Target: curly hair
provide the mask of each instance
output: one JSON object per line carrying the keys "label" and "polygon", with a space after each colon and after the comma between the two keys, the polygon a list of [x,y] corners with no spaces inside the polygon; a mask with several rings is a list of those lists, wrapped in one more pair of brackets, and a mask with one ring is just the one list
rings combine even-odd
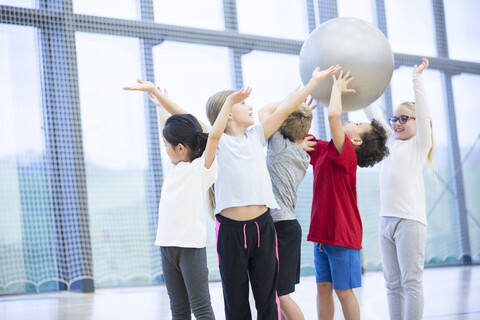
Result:
{"label": "curly hair", "polygon": [[375,120],[371,121],[372,130],[365,132],[360,138],[362,139],[362,143],[359,147],[355,148],[356,153],[358,158],[358,166],[363,167],[371,167],[385,158],[389,153],[388,147],[386,146],[387,138],[387,134],[384,128]]}

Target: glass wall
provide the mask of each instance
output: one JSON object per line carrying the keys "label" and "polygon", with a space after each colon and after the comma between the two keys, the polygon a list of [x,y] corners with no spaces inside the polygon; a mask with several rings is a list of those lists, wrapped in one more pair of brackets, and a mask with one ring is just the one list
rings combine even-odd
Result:
{"label": "glass wall", "polygon": [[[387,35],[395,55],[395,70],[391,85],[378,102],[386,118],[401,101],[414,100],[411,79],[412,65],[425,56],[430,58],[431,66],[424,74],[437,146],[435,157],[437,177],[424,172],[427,195],[428,234],[426,265],[480,263],[480,205],[476,191],[480,185],[479,136],[476,124],[480,63],[479,24],[475,18],[477,1],[396,1],[392,0],[278,1],[192,0],[171,1],[159,0],[92,1],[88,0],[11,1],[0,0],[0,97],[0,294],[70,289],[87,292],[103,287],[161,283],[163,279],[158,247],[154,246],[159,202],[164,170],[171,164],[163,149],[157,110],[144,93],[122,91],[122,87],[136,83],[136,79],[150,80],[167,89],[171,98],[206,123],[205,102],[211,94],[224,89],[239,89],[243,84],[254,87],[249,102],[257,110],[266,103],[283,98],[300,83],[298,54],[304,41],[319,22],[339,16],[353,16],[372,22]],[[367,270],[381,269],[377,236],[379,204],[378,167],[358,170],[358,202],[364,225],[363,262]],[[305,241],[309,225],[313,178],[310,170],[298,191],[297,216],[303,228],[302,274],[310,274],[314,271],[311,244]],[[211,279],[219,279],[215,249],[214,222],[208,219],[208,258]],[[326,108],[315,110],[312,134],[329,139]],[[354,121],[366,121],[361,110],[345,116]],[[55,11],[56,20],[49,19],[48,11]]]}
{"label": "glass wall", "polygon": [[83,145],[88,197],[93,264],[97,287],[131,284],[147,284],[152,282],[152,273],[155,269],[155,252],[151,245],[154,238],[147,202],[152,195],[148,185],[148,158],[145,115],[145,110],[142,97],[122,90],[122,87],[135,81],[141,73],[140,44],[138,38],[132,38],[86,33],[77,33],[76,38]]}
{"label": "glass wall", "polygon": [[46,151],[44,117],[41,106],[42,102],[40,76],[41,64],[38,58],[38,48],[37,29],[32,27],[0,24],[0,209],[0,294],[7,293],[35,292],[39,290],[56,290],[59,286],[48,280],[58,279],[59,272],[56,257],[56,240],[54,215],[51,202],[50,165]]}
{"label": "glass wall", "polygon": [[463,73],[453,78],[453,87],[455,106],[463,111],[457,114],[456,124],[458,129],[464,187],[465,185],[466,211],[468,219],[468,229],[472,255],[472,260],[476,263],[480,263],[480,199],[478,195],[478,187],[480,184],[480,129],[476,121],[480,116],[480,111],[477,102],[480,97],[480,93],[478,89],[480,85],[480,76],[466,73]]}

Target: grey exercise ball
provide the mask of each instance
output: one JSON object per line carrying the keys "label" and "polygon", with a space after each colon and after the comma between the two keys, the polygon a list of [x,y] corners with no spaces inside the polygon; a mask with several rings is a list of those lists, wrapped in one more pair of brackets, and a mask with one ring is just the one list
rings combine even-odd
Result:
{"label": "grey exercise ball", "polygon": [[[335,18],[319,25],[309,36],[305,41],[300,52],[300,73],[304,85],[310,80],[312,72],[317,65],[322,70],[334,65],[339,64],[344,72],[350,71],[354,79],[348,87],[356,90],[355,94],[343,94],[342,99],[343,111],[353,111],[366,107],[378,99],[389,85],[394,69],[394,56],[388,41],[382,32],[370,23],[357,18]],[[321,105],[328,107],[333,81],[330,77],[319,84],[311,95]]]}

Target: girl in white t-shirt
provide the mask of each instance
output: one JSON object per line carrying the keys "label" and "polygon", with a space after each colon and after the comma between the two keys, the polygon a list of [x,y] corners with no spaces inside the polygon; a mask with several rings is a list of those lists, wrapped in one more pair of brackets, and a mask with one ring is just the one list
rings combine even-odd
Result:
{"label": "girl in white t-shirt", "polygon": [[[206,134],[198,120],[193,115],[184,113],[173,115],[166,120],[163,130],[163,138],[167,153],[173,165],[163,183],[159,208],[159,218],[157,234],[155,245],[161,247],[163,274],[170,301],[170,305],[173,319],[190,319],[192,311],[196,319],[215,319],[211,305],[208,284],[208,272],[206,256],[206,228],[204,206],[206,195],[208,190],[217,178],[217,168],[216,153],[217,147],[228,120],[229,115],[233,106],[248,97],[251,92],[250,88],[243,89],[228,96],[210,133]],[[152,83],[139,80],[139,85],[123,88],[127,90],[149,91],[152,95],[151,99],[158,105],[169,106],[174,103]]]}
{"label": "girl in white t-shirt", "polygon": [[[340,69],[338,65],[322,71],[317,68],[313,71],[311,80],[300,90],[293,91],[274,112],[258,124],[254,123],[252,107],[244,102],[234,105],[228,119],[226,127],[218,146],[217,156],[219,165],[219,177],[215,185],[215,208],[218,258],[224,296],[226,319],[251,319],[251,312],[248,299],[250,281],[257,310],[258,319],[268,320],[281,319],[279,300],[276,292],[278,272],[278,261],[275,229],[269,209],[279,208],[272,190],[272,186],[266,164],[264,150],[268,138],[277,131],[286,118],[302,103],[320,82]],[[232,91],[222,91],[211,96],[207,102],[207,113],[210,123],[217,121],[222,106]]]}
{"label": "girl in white t-shirt", "polygon": [[390,138],[388,145],[391,154],[383,162],[380,172],[380,197],[381,203],[379,233],[379,239],[383,269],[387,290],[390,319],[422,319],[424,306],[423,289],[422,285],[427,226],[425,199],[425,190],[422,172],[426,162],[433,171],[434,167],[433,157],[434,143],[432,131],[432,122],[421,74],[429,65],[428,59],[423,58],[422,64],[413,68],[413,82],[415,98],[415,102],[404,102],[397,107],[394,117],[390,118],[391,128],[383,120],[379,111],[374,105],[364,109],[368,118],[377,120],[384,126]]}

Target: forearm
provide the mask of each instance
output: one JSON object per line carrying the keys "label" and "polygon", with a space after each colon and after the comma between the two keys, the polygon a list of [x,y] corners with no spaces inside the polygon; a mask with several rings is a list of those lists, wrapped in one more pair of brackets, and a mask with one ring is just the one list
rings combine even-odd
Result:
{"label": "forearm", "polygon": [[328,113],[328,118],[337,119],[341,119],[342,114],[343,110],[341,96],[342,98],[342,94],[340,90],[336,89],[332,89],[332,91],[329,104]]}
{"label": "forearm", "polygon": [[332,139],[337,150],[341,155],[345,142],[345,136],[342,125],[342,121],[341,117],[342,113],[342,100],[341,102],[342,92],[337,88],[333,88],[330,100],[329,107],[328,118]]}
{"label": "forearm", "polygon": [[272,102],[268,104],[261,108],[260,109],[258,113],[260,122],[264,121],[264,120],[274,113],[281,104],[284,101],[282,100],[278,101]]}
{"label": "forearm", "polygon": [[390,126],[388,124],[384,119],[379,108],[376,104],[371,104],[371,105],[363,109],[365,115],[368,119],[370,121],[375,120],[384,128],[386,132],[388,137],[390,137],[394,135],[394,133]]}
{"label": "forearm", "polygon": [[170,115],[163,107],[159,107],[161,108],[158,108],[159,112],[160,124],[160,130],[162,133],[164,126],[165,128],[165,123],[170,116]]}
{"label": "forearm", "polygon": [[205,166],[207,169],[211,167],[216,155],[216,151],[219,143],[228,121],[228,116],[231,111],[233,104],[227,101],[222,108],[217,118],[214,123],[212,128],[208,136],[207,142],[204,154],[205,154]]}
{"label": "forearm", "polygon": [[179,114],[188,114],[188,112],[187,111],[183,109],[173,101],[163,94],[157,88],[153,88],[150,92],[153,96],[155,96],[168,113],[172,115]]}
{"label": "forearm", "polygon": [[301,103],[303,103],[318,84],[315,80],[311,79],[301,90],[294,94],[289,96],[283,102],[278,108],[284,110],[287,115],[287,116],[294,111],[299,107]]}
{"label": "forearm", "polygon": [[217,118],[214,123],[212,128],[209,133],[209,138],[216,139],[220,139],[222,135],[225,130],[228,120],[229,113],[231,112],[233,105],[233,104],[227,101],[223,107],[222,108]]}
{"label": "forearm", "polygon": [[427,99],[426,95],[426,91],[423,83],[421,74],[414,74],[413,79],[415,99],[415,110],[417,129],[417,137],[419,144],[425,148],[430,148],[432,142],[431,139],[431,116]]}

